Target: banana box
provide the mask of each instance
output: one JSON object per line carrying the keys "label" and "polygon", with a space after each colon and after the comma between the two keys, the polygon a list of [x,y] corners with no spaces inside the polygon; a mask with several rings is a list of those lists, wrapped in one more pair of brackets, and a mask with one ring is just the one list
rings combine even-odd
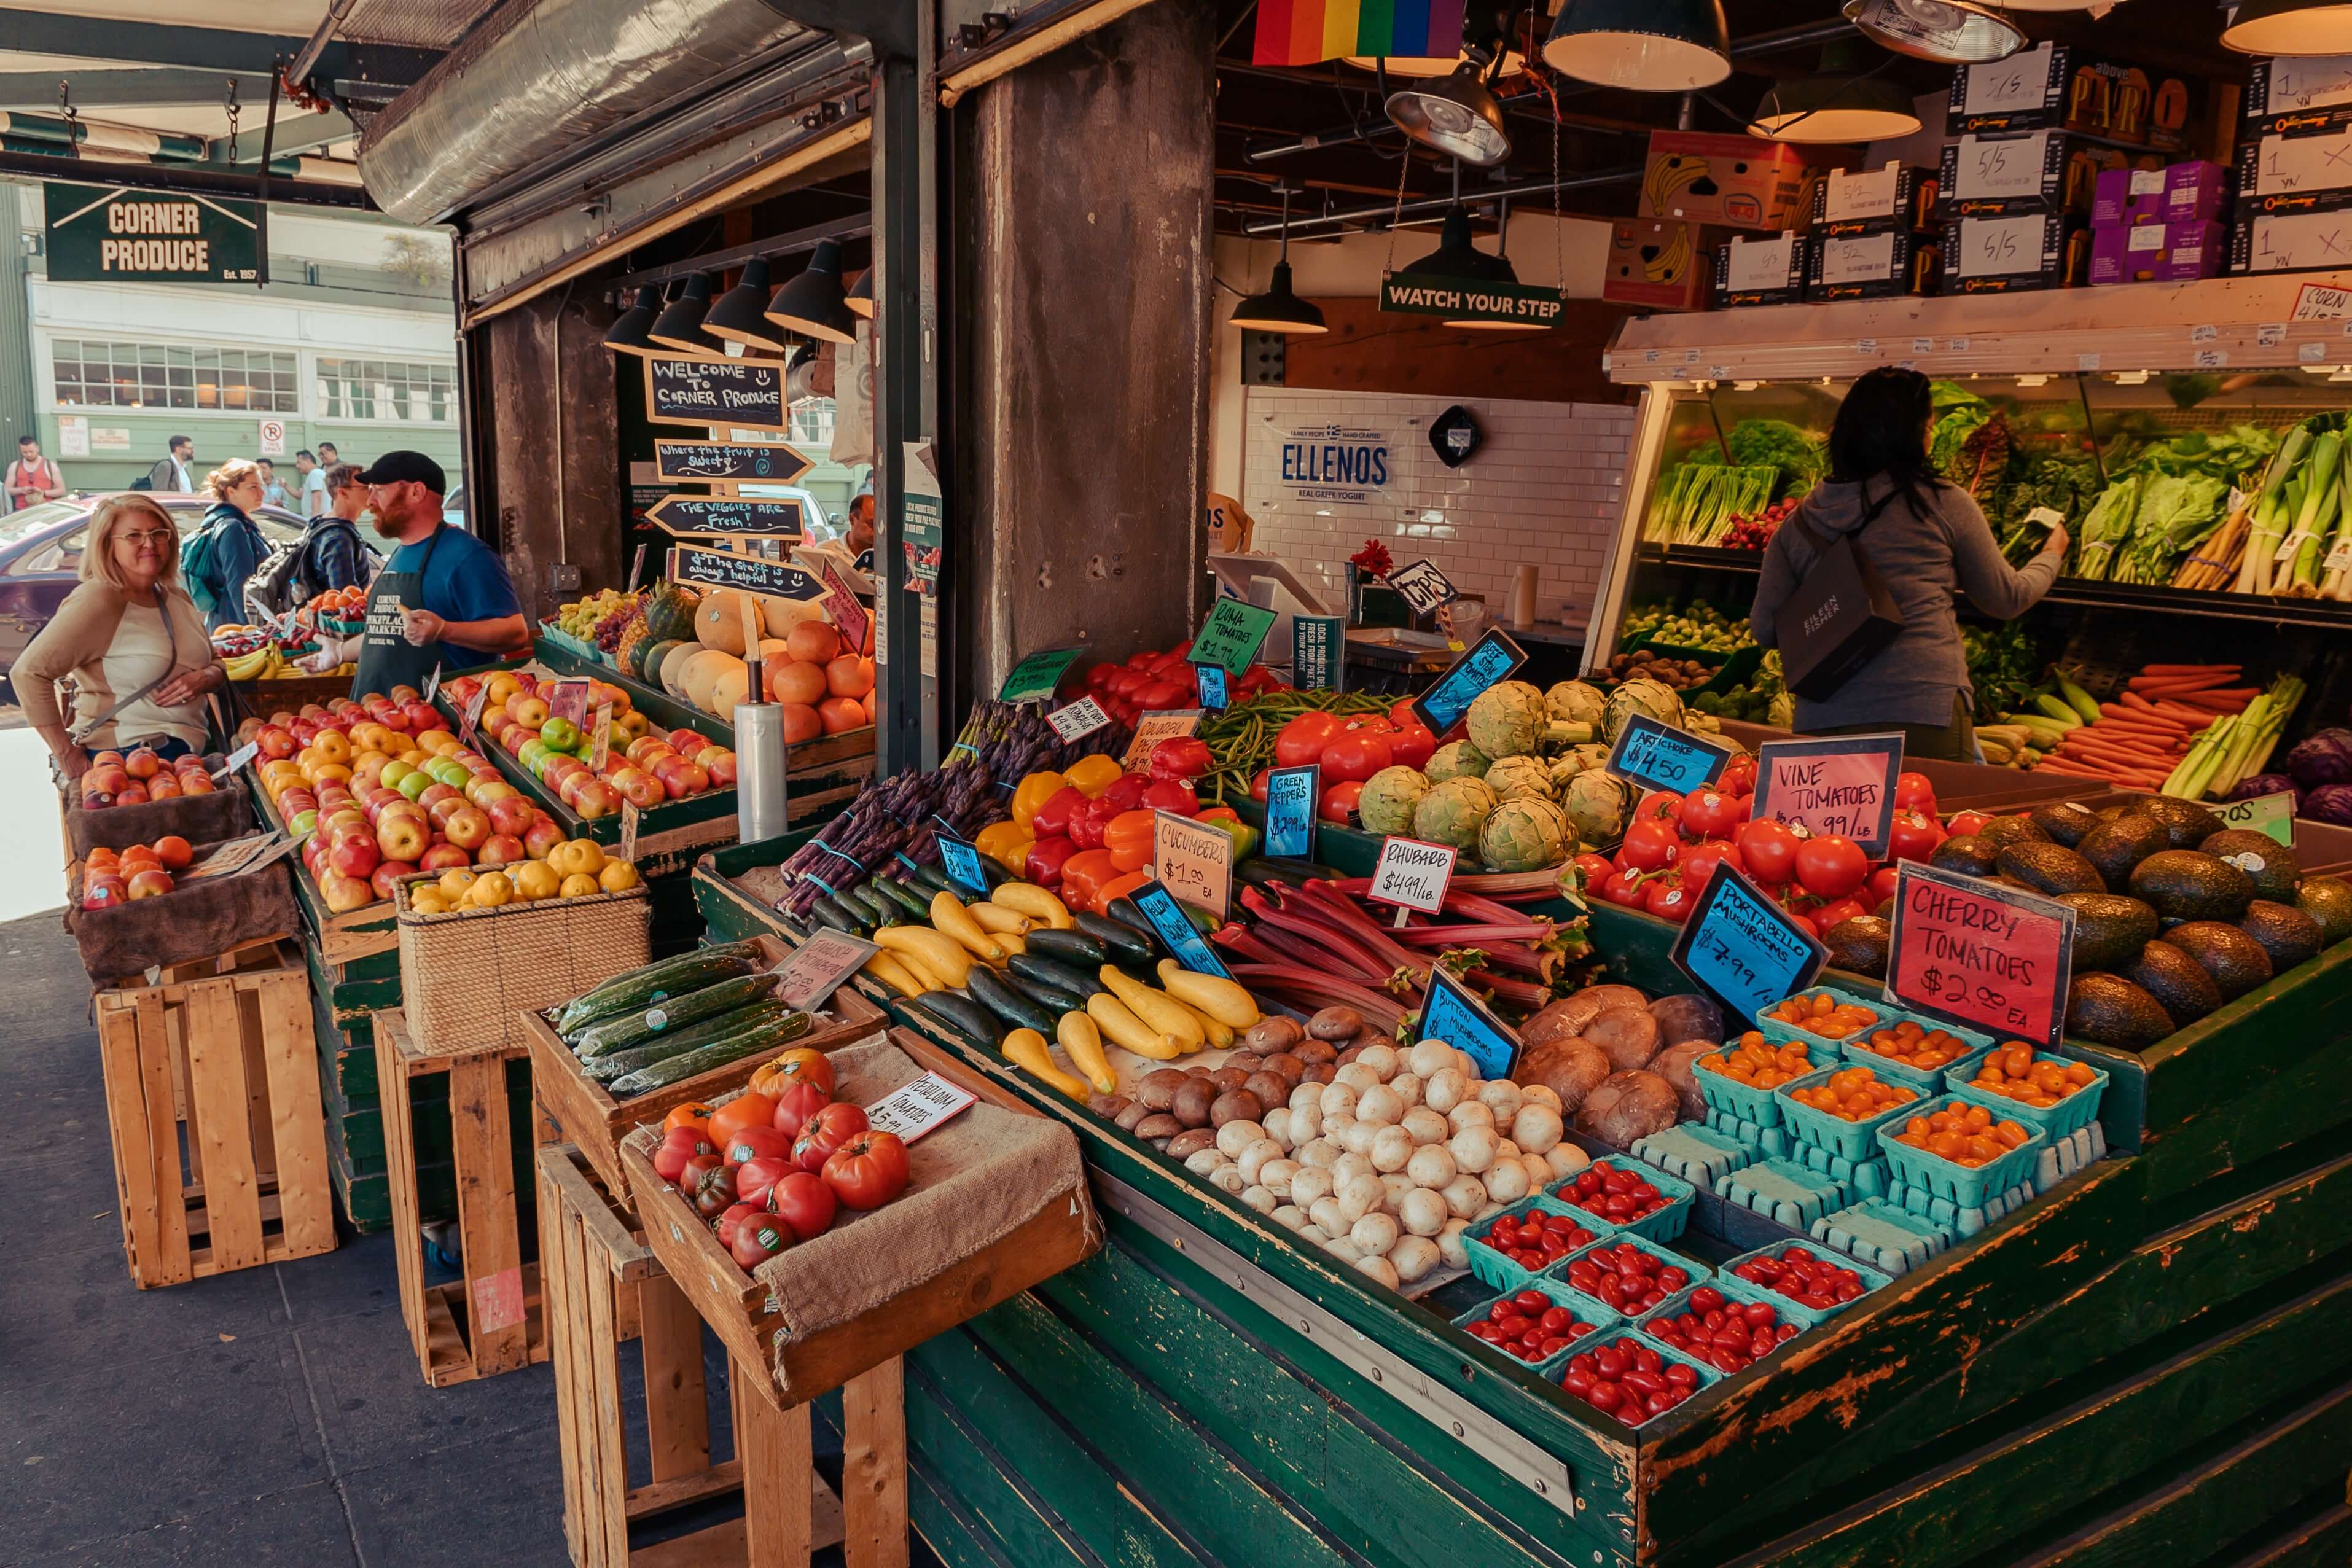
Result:
{"label": "banana box", "polygon": [[1642,188],[1640,215],[1648,218],[1775,231],[1796,228],[1810,213],[1804,198],[1808,183],[1817,172],[1792,144],[1765,141],[1745,135],[1663,130],[1651,134]]}
{"label": "banana box", "polygon": [[1613,223],[1601,296],[1604,301],[1654,310],[1696,310],[1707,308],[1714,275],[1711,254],[1718,237],[1695,223],[1623,218]]}

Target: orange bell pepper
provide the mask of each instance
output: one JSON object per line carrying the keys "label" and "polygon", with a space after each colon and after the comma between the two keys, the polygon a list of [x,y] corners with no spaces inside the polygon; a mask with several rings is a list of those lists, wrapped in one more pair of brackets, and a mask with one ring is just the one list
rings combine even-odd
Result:
{"label": "orange bell pepper", "polygon": [[1101,915],[1107,903],[1100,895],[1102,887],[1120,874],[1108,850],[1097,849],[1079,852],[1063,862],[1060,894],[1066,904]]}
{"label": "orange bell pepper", "polygon": [[1101,891],[1101,908],[1096,913],[1106,913],[1110,904],[1120,898],[1129,896],[1152,878],[1152,872],[1147,867],[1128,872],[1105,883]]}
{"label": "orange bell pepper", "polygon": [[1150,863],[1154,849],[1156,816],[1151,810],[1139,810],[1117,814],[1105,828],[1103,848],[1110,853],[1119,873],[1130,873]]}
{"label": "orange bell pepper", "polygon": [[1062,777],[1066,782],[1091,799],[1098,796],[1121,776],[1123,771],[1117,759],[1098,753],[1082,758],[1063,772]]}
{"label": "orange bell pepper", "polygon": [[1039,808],[1071,781],[1059,772],[1048,769],[1029,773],[1022,779],[1015,789],[1011,806],[1012,819],[1023,831],[1023,835],[1034,837],[1030,828]]}

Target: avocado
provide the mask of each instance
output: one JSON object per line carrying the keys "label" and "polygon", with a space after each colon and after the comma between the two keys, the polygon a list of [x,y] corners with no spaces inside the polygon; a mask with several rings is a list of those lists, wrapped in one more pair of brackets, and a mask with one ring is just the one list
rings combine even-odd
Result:
{"label": "avocado", "polygon": [[2177,1027],[2184,1027],[2221,1008],[2223,999],[2215,980],[2194,958],[2178,947],[2158,939],[2146,943],[2138,956],[2122,973],[2159,1002]]}
{"label": "avocado", "polygon": [[2333,876],[2316,876],[2305,879],[2295,893],[2295,904],[2317,922],[2322,931],[2323,946],[2330,946],[2352,935],[2352,883]]}
{"label": "avocado", "polygon": [[2237,926],[2262,946],[2270,957],[2274,974],[2282,973],[2317,956],[2324,942],[2323,929],[2315,919],[2294,905],[2258,898],[2250,904]]}
{"label": "avocado", "polygon": [[2082,855],[2053,841],[2021,841],[2003,846],[1996,860],[2000,873],[2017,879],[2045,896],[2106,892],[2106,883],[2098,869]]}
{"label": "avocado", "polygon": [[2255,898],[2287,904],[2294,902],[2301,873],[2294,850],[2263,833],[2244,830],[2226,830],[2207,838],[2198,845],[2199,852],[2226,860],[2246,873],[2253,882]]}
{"label": "avocado", "polygon": [[2049,836],[2029,815],[2020,814],[1994,818],[1983,825],[1978,835],[1991,842],[1997,850],[2011,843],[2024,841],[2045,841]]}
{"label": "avocado", "polygon": [[2165,932],[2159,939],[2182,950],[2198,962],[2214,980],[2225,1001],[2233,999],[2270,979],[2274,970],[2266,948],[2235,925],[2215,921],[2183,923]]}
{"label": "avocado", "polygon": [[2168,849],[2148,856],[2131,872],[2128,893],[2155,907],[2160,918],[2172,921],[2235,920],[2253,899],[2253,881],[2235,864],[2194,851]]}
{"label": "avocado", "polygon": [[2053,841],[2069,849],[2076,848],[2085,835],[2100,825],[2101,819],[2087,807],[2074,801],[2062,801],[2037,807],[2029,815],[2033,823]]}
{"label": "avocado", "polygon": [[1873,915],[1852,917],[1833,925],[1821,939],[1828,951],[1828,963],[1833,967],[1876,977],[1884,977],[1891,945],[1891,925],[1887,920]]}
{"label": "avocado", "polygon": [[2076,844],[2074,851],[2097,869],[2110,891],[2121,892],[2127,887],[2133,870],[2148,856],[2165,850],[2169,846],[2168,829],[2155,818],[2126,813],[2101,823]]}
{"label": "avocado", "polygon": [[1877,907],[1871,912],[1874,917],[1891,924],[1895,909],[1895,900],[1890,897],[1881,901]]}
{"label": "avocado", "polygon": [[2142,1050],[2175,1031],[2172,1019],[2162,1005],[2143,988],[2116,975],[2095,972],[2074,977],[2068,992],[2065,1032],[2077,1038],[2127,1050]]}
{"label": "avocado", "polygon": [[2075,973],[2118,968],[2135,959],[2143,946],[2158,936],[2159,923],[2155,911],[2141,901],[2119,894],[2094,893],[2060,894],[2056,901],[2076,910],[2077,917],[2072,948],[2072,965]]}
{"label": "avocado", "polygon": [[2157,818],[2168,827],[2170,849],[2190,850],[2224,828],[2219,817],[2208,809],[2194,802],[2165,795],[2151,795],[2134,803],[2130,808],[2132,813]]}
{"label": "avocado", "polygon": [[1999,846],[1982,835],[1962,835],[1943,840],[1931,853],[1928,863],[1935,868],[1972,876],[1990,876],[1997,868]]}

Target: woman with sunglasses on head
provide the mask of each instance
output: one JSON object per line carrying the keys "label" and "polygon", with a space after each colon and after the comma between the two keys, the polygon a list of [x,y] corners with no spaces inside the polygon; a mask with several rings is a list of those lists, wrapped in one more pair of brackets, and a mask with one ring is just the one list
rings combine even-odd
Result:
{"label": "woman with sunglasses on head", "polygon": [[[131,493],[110,497],[93,512],[77,586],[14,664],[12,682],[27,718],[69,779],[80,777],[96,751],[151,745],[167,760],[203,749],[206,739],[205,695],[226,685],[226,671],[215,655],[202,618],[178,576],[179,534],[165,509],[144,495]],[[69,676],[75,681],[74,709],[70,726],[60,708],[56,683]],[[127,697],[135,698],[77,738],[71,731],[91,725]]]}

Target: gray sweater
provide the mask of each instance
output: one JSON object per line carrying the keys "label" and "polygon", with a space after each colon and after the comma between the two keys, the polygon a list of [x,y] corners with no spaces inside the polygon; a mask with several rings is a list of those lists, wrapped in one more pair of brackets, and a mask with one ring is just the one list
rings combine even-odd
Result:
{"label": "gray sweater", "polygon": [[[1795,727],[1801,731],[1868,723],[1940,725],[1951,723],[1955,693],[1972,695],[1952,593],[1957,586],[1984,615],[2006,621],[2024,612],[2050,589],[2062,558],[2046,549],[2020,571],[2008,565],[1979,507],[1962,489],[1946,483],[1932,489],[1930,508],[1921,516],[1900,496],[1885,503],[1859,541],[1903,613],[1905,629],[1826,702],[1795,701]],[[1782,525],[1766,550],[1749,625],[1757,642],[1768,650],[1776,646],[1775,615],[1814,564],[1814,554],[1793,526]],[[1833,538],[1863,528],[1866,501],[1886,494],[1893,483],[1881,475],[1864,483],[1822,482],[1802,504],[1803,517],[1821,535]]]}

